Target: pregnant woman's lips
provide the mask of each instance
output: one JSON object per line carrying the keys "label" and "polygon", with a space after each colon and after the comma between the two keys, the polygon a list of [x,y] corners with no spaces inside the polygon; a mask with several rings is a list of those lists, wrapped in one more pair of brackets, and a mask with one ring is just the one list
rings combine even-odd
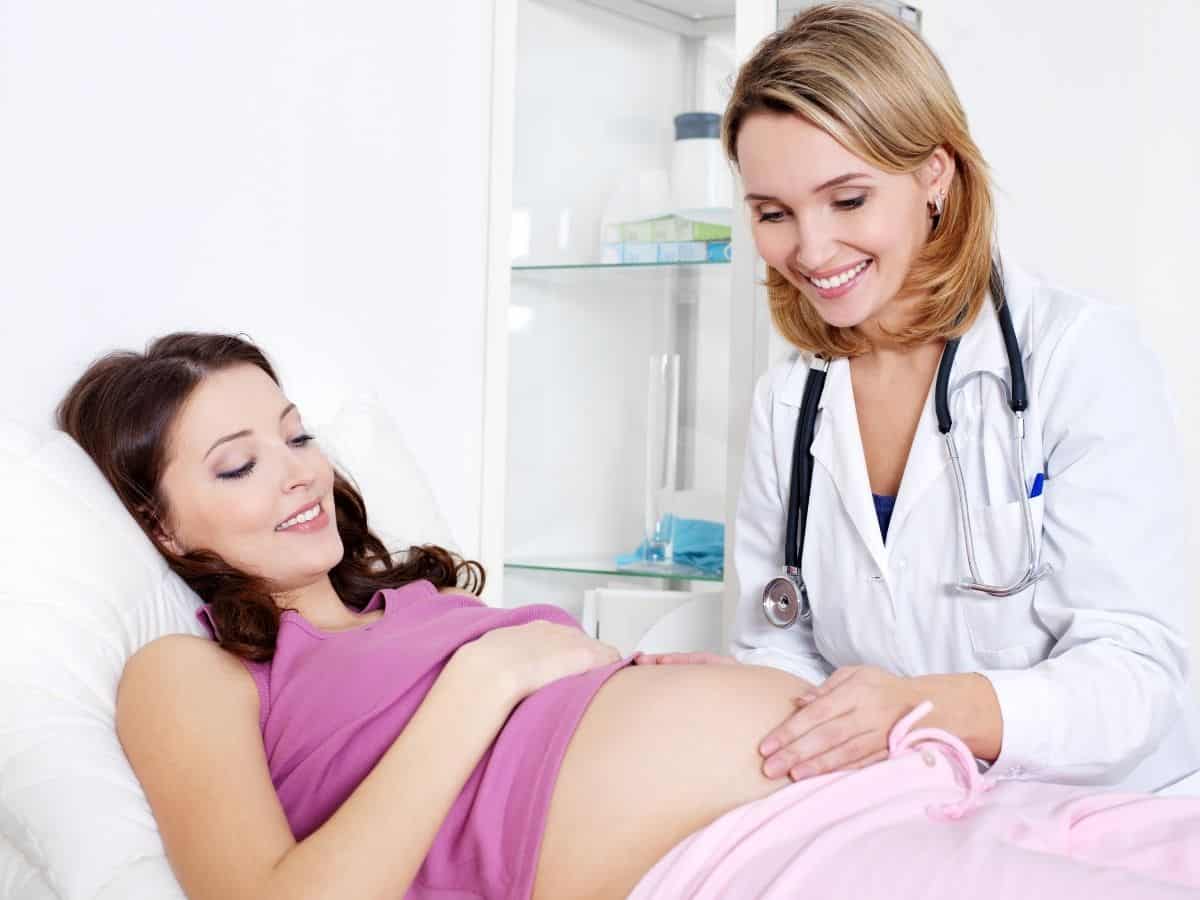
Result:
{"label": "pregnant woman's lips", "polygon": [[318,502],[302,509],[288,519],[276,526],[275,530],[279,532],[294,533],[309,533],[321,530],[329,523],[329,517],[322,502]]}

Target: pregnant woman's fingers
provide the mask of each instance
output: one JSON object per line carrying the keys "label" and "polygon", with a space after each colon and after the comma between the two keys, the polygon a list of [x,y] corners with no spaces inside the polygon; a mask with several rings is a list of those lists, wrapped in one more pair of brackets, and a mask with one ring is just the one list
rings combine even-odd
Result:
{"label": "pregnant woman's fingers", "polygon": [[577,627],[558,624],[542,620],[535,620],[524,624],[493,629],[462,648],[476,658],[482,657],[488,664],[486,668],[498,677],[512,678],[518,698],[523,698],[553,681],[616,662],[622,656],[617,648],[589,637]]}
{"label": "pregnant woman's fingers", "polygon": [[651,654],[639,653],[634,654],[634,664],[641,665],[731,664],[738,662],[732,657],[706,652],[686,652]]}

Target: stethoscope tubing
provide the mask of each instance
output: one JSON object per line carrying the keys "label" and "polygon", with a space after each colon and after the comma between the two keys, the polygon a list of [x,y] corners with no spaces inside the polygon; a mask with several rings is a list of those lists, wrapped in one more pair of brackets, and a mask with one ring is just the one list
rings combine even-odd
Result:
{"label": "stethoscope tubing", "polygon": [[[1001,268],[997,260],[991,267],[989,286],[998,317],[1010,371],[1008,398],[1014,421],[1021,498],[1027,543],[1025,573],[1013,585],[1001,586],[984,583],[979,570],[965,482],[953,435],[949,399],[950,378],[960,339],[956,337],[946,341],[936,375],[934,397],[939,432],[943,435],[954,473],[960,518],[970,575],[956,584],[958,588],[999,598],[1019,593],[1049,574],[1053,567],[1038,564],[1037,544],[1024,457],[1025,420],[1028,399],[1020,346],[1006,299]],[[785,535],[785,576],[771,581],[764,592],[764,611],[769,621],[779,627],[786,627],[799,618],[807,620],[811,612],[801,570],[813,471],[812,446],[819,404],[830,362],[822,357],[814,357],[807,375],[794,440]],[[796,589],[784,591],[804,606],[781,611],[777,609],[780,583],[790,581]]]}

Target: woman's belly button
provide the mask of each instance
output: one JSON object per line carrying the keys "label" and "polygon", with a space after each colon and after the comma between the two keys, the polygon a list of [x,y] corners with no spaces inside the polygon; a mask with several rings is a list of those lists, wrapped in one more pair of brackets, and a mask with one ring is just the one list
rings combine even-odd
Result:
{"label": "woman's belly button", "polygon": [[630,667],[619,672],[598,692],[573,737],[556,784],[544,839],[535,896],[551,897],[569,885],[576,897],[583,885],[596,885],[594,896],[622,895],[662,856],[681,839],[731,809],[787,785],[786,780],[770,781],[763,776],[758,743],[795,708],[790,700],[801,693],[802,683],[786,673],[761,666]]}

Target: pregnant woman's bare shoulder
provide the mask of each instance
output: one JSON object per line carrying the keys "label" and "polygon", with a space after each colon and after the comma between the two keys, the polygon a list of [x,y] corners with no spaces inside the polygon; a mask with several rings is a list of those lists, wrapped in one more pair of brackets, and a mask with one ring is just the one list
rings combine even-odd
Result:
{"label": "pregnant woman's bare shoulder", "polygon": [[118,737],[150,802],[170,863],[188,897],[251,896],[267,881],[272,867],[295,843],[270,778],[259,725],[259,700],[251,675],[239,660],[210,641],[187,635],[171,635],[152,642],[130,659],[121,678],[117,700]]}

